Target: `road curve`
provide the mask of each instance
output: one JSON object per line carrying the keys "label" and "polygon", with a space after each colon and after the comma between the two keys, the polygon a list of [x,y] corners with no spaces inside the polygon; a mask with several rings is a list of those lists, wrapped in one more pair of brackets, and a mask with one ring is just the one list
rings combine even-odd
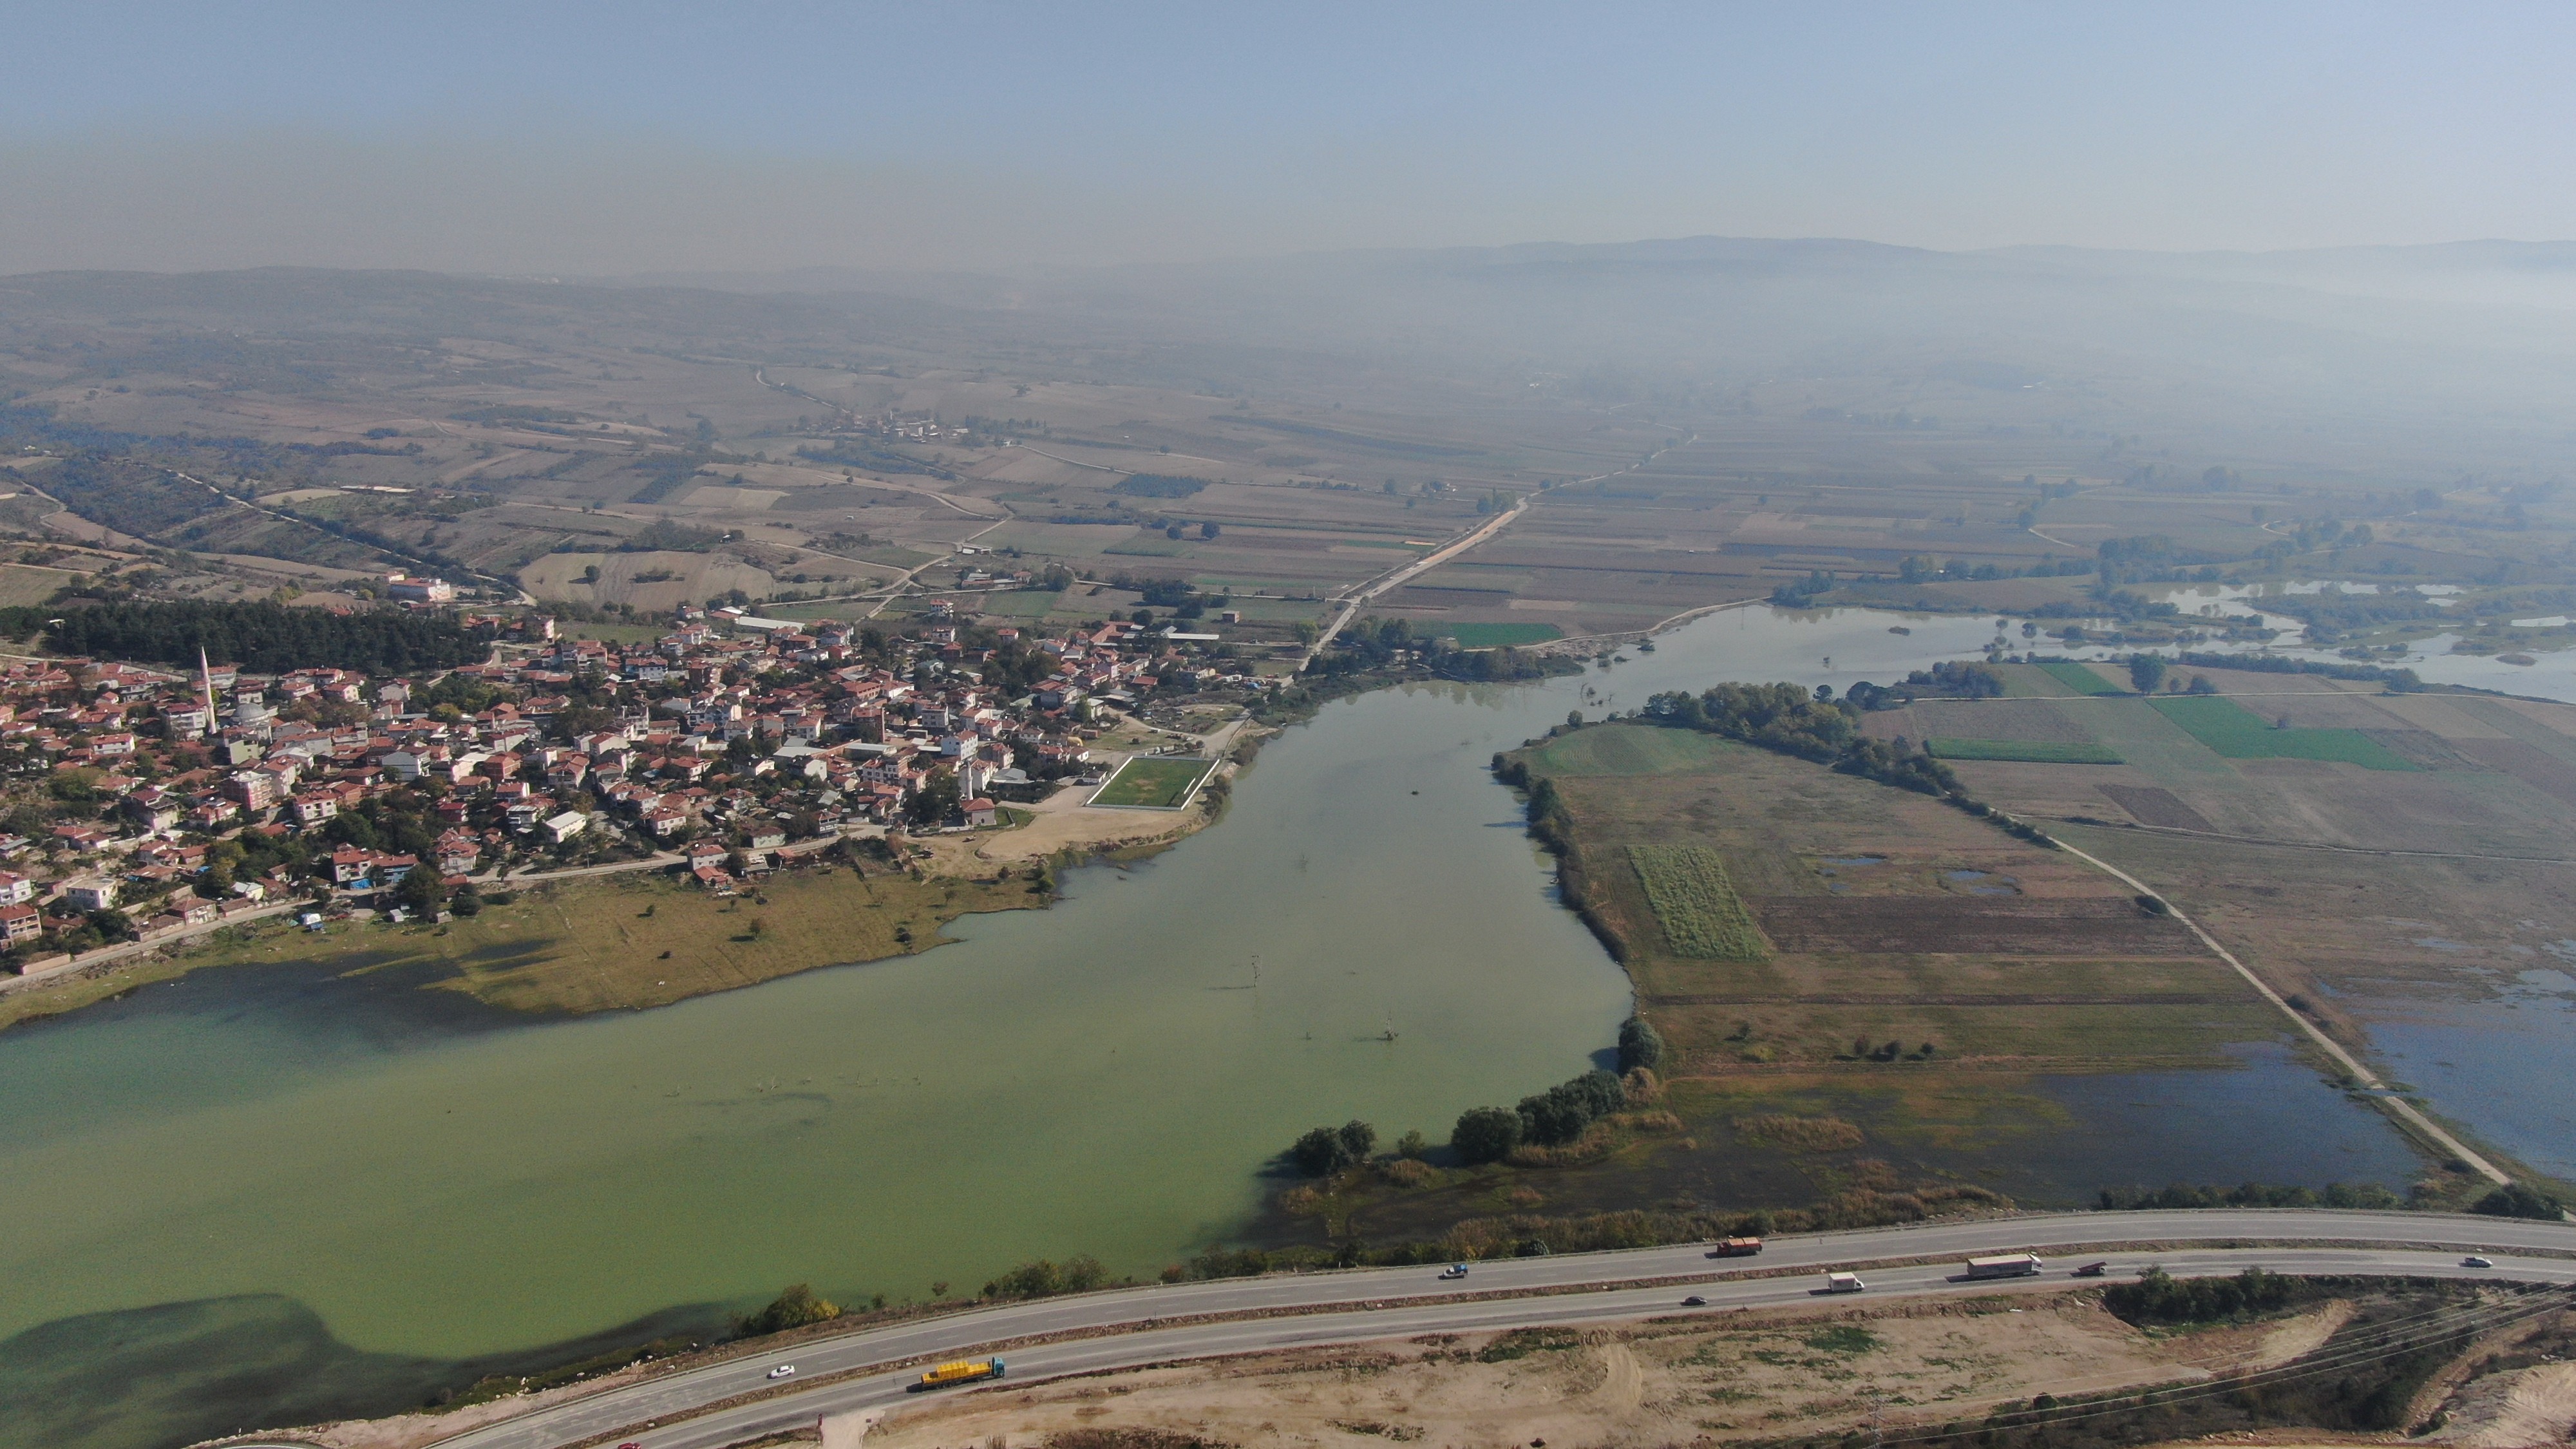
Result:
{"label": "road curve", "polygon": [[[2178,1275],[2226,1273],[2254,1264],[2289,1273],[2468,1276],[2576,1286],[2576,1224],[2402,1212],[2223,1209],[2198,1211],[2071,1213],[1775,1237],[1759,1258],[1711,1260],[1695,1245],[1478,1263],[1465,1284],[1441,1282],[1430,1267],[1367,1269],[1144,1287],[985,1308],[843,1335],[652,1377],[441,1440],[441,1449],[565,1449],[613,1434],[652,1449],[712,1449],[766,1432],[813,1424],[818,1416],[902,1401],[917,1368],[870,1371],[1028,1338],[1088,1333],[1089,1337],[1006,1350],[1014,1380],[1194,1357],[1429,1333],[1629,1319],[1665,1312],[1716,1311],[1810,1301],[1824,1268],[1895,1263],[1869,1269],[1870,1297],[2064,1286],[2068,1258],[2108,1257],[2123,1274],[2157,1261]],[[2045,1278],[1969,1288],[1953,1280],[1965,1255],[2022,1250],[2056,1258]],[[795,1363],[801,1388],[706,1413],[706,1407],[779,1386],[765,1376],[778,1363]],[[2491,1271],[2459,1267],[2468,1252],[2495,1259]],[[1678,1299],[1693,1292],[1709,1299],[1707,1310],[1681,1310]],[[2176,1244],[2160,1252],[2113,1249],[2122,1243]]]}

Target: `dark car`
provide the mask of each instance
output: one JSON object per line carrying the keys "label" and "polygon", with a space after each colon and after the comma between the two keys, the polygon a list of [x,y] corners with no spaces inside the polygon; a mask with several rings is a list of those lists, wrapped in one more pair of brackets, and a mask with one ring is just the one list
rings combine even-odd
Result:
{"label": "dark car", "polygon": [[1707,1301],[1703,1296],[1694,1295],[1684,1298],[1681,1302],[1681,1306],[1696,1307],[1702,1307],[1707,1306]]}

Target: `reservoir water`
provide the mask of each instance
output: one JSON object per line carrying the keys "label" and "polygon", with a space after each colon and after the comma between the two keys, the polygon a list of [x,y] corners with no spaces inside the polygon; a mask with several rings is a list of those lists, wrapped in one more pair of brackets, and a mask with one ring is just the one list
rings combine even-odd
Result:
{"label": "reservoir water", "polygon": [[[1416,1126],[1437,1140],[1464,1107],[1513,1100],[1590,1066],[1630,1004],[1625,976],[1559,904],[1487,757],[1563,720],[1722,680],[1887,681],[1934,659],[1973,655],[1993,633],[1991,618],[1912,618],[1912,636],[1890,635],[1887,614],[1751,608],[1704,616],[1615,668],[1525,687],[1407,687],[1336,704],[1266,748],[1221,824],[1142,866],[1070,872],[1058,907],[961,921],[958,944],[903,960],[836,968],[653,1011],[532,1025],[383,981],[244,967],[208,971],[0,1039],[0,1444],[43,1417],[57,1444],[148,1446],[293,1416],[399,1407],[457,1364],[661,1324],[705,1325],[799,1280],[841,1299],[969,1291],[1015,1261],[1090,1252],[1116,1273],[1147,1274],[1241,1230],[1264,1196],[1263,1165],[1304,1127],[1362,1116],[1387,1139]],[[2135,1131],[2168,1134],[2154,1160],[2205,1161],[2204,1178],[2275,1177],[2285,1148],[2331,1139],[2318,1175],[2401,1182],[2410,1160],[2391,1132],[2304,1073],[2264,1057],[2257,1091],[2214,1132],[2141,1110]],[[2239,1074],[2210,1073],[2164,1097],[2224,1094]]]}

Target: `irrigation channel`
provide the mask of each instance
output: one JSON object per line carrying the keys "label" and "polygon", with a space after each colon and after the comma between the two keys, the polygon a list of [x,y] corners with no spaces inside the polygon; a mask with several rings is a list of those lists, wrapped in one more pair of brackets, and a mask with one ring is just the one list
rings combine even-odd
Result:
{"label": "irrigation channel", "polygon": [[[1228,819],[1146,864],[1071,872],[1057,907],[961,921],[960,943],[913,958],[835,968],[652,1011],[531,1023],[410,982],[303,968],[223,967],[0,1037],[0,1437],[13,1444],[40,1418],[57,1446],[156,1446],[241,1427],[402,1408],[466,1368],[524,1367],[666,1331],[700,1330],[796,1281],[843,1300],[972,1289],[1015,1261],[1090,1252],[1116,1274],[1143,1274],[1246,1231],[1270,1187],[1265,1162],[1306,1126],[1356,1117],[1441,1138],[1459,1110],[1543,1089],[1595,1062],[1629,1005],[1624,975],[1560,904],[1487,757],[1564,719],[1722,680],[1887,681],[1935,659],[1975,655],[1994,631],[1991,618],[1911,618],[1908,637],[1877,612],[1790,613],[1760,606],[1703,616],[1614,668],[1528,686],[1416,686],[1339,702],[1271,744],[1238,784]],[[2058,1079],[2064,1127],[2019,1142],[2009,1163],[1945,1162],[2031,1202],[2077,1202],[2106,1180],[2405,1181],[2413,1160],[2377,1114],[2349,1104],[2270,1041],[2245,1044],[2240,1070]]]}

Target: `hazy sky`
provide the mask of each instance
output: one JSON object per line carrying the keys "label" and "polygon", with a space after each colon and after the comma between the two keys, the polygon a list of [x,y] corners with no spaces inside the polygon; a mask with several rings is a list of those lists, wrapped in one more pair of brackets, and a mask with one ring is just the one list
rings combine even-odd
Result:
{"label": "hazy sky", "polygon": [[0,272],[63,267],[187,268],[287,263],[561,273],[805,266],[990,266],[1200,257],[1313,249],[1696,235],[1844,236],[1949,248],[2040,242],[2178,250],[2576,235],[2576,7],[2334,4],[1438,5],[1423,4],[921,5],[478,3],[168,4],[0,0]]}

